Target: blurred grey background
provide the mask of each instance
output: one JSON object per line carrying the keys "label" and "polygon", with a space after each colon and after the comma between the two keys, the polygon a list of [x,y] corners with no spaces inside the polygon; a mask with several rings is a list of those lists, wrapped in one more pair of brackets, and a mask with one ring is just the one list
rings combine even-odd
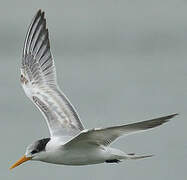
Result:
{"label": "blurred grey background", "polygon": [[[187,175],[186,171],[187,153],[187,114],[186,110],[187,104],[187,17],[187,0],[100,0],[80,0],[42,1],[38,0],[24,1],[1,0],[0,11],[0,79],[1,83],[0,92],[0,112],[1,116],[0,137],[1,144],[0,165],[0,179],[14,180],[53,179],[86,179],[90,180],[101,179],[111,180],[115,179],[142,180],[175,179],[185,180]],[[11,171],[7,169],[24,154],[26,146],[37,139],[48,137],[49,133],[44,119],[40,113],[26,97],[19,82],[21,57],[23,43],[28,26],[33,16],[39,8],[45,11],[51,40],[51,49],[54,56],[57,68],[58,81],[63,90],[77,109],[86,128],[99,127],[104,127],[140,121],[177,112],[181,114],[168,123],[151,131],[122,138],[112,145],[129,153],[134,152],[140,154],[155,154],[154,158],[134,161],[128,161],[118,164],[105,164],[77,167],[53,165],[40,162],[28,162]]]}

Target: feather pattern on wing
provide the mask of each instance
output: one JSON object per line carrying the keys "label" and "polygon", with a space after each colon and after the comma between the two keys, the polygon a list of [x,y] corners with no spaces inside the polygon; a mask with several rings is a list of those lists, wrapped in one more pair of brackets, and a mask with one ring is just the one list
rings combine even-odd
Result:
{"label": "feather pattern on wing", "polygon": [[44,17],[44,13],[39,10],[33,19],[29,27],[24,44],[22,60],[21,73],[21,83],[26,94],[33,102],[37,106],[44,116],[47,122],[51,136],[72,136],[77,135],[80,131],[84,129],[79,117],[74,108],[64,94],[60,90],[58,87],[56,77],[56,72],[53,58],[50,50],[50,46],[48,34],[48,30],[46,28],[46,20]]}
{"label": "feather pattern on wing", "polygon": [[106,128],[98,128],[85,131],[87,130],[85,130],[81,132],[81,133],[71,140],[64,145],[67,147],[72,148],[75,146],[82,146],[87,144],[98,145],[102,145],[107,146],[110,144],[119,137],[123,135],[127,135],[144,131],[161,125],[164,123],[168,122],[169,120],[170,119],[177,115],[178,114],[173,114],[171,115],[162,117],[145,121],[135,123],[119,126],[110,127]]}

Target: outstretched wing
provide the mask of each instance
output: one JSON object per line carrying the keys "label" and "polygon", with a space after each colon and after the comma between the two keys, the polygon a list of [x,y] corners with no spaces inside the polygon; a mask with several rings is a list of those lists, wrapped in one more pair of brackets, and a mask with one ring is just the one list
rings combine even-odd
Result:
{"label": "outstretched wing", "polygon": [[110,127],[108,128],[97,129],[87,130],[82,131],[81,133],[71,140],[65,144],[65,146],[71,148],[74,146],[81,146],[90,144],[95,145],[102,145],[107,146],[119,137],[123,135],[128,135],[133,133],[137,133],[143,131],[162,125],[164,123],[168,122],[169,120],[170,119],[177,115],[178,114],[174,114],[172,115],[166,116],[150,120],[140,122],[126,125]]}
{"label": "outstretched wing", "polygon": [[48,29],[46,29],[46,20],[44,17],[44,13],[39,10],[33,19],[29,27],[26,37],[23,50],[22,64],[21,69],[21,83],[26,94],[39,109],[45,117],[51,136],[72,136],[77,135],[80,131],[84,129],[78,115],[73,107],[69,101],[61,91],[58,87],[56,79],[56,74],[54,62],[52,55],[50,51],[50,46],[48,34]]}

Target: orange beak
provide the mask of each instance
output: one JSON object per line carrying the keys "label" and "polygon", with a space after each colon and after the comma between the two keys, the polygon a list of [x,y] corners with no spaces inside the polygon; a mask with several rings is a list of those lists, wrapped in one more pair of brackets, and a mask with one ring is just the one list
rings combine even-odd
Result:
{"label": "orange beak", "polygon": [[10,170],[14,168],[27,161],[31,159],[31,157],[26,157],[25,155],[21,158],[14,164],[10,167]]}

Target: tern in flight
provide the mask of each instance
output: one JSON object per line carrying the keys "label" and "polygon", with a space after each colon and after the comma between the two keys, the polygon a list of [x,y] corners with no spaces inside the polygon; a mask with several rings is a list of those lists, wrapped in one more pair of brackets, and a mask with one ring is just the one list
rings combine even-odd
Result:
{"label": "tern in flight", "polygon": [[68,165],[86,165],[102,163],[117,163],[123,160],[132,159],[139,159],[153,156],[151,155],[137,155],[133,153],[129,154],[117,149],[108,146],[119,137],[124,135],[124,136],[144,131],[161,125],[167,122],[177,114],[170,115],[140,122],[125,125],[121,125],[105,128],[101,128],[85,129],[76,111],[71,103],[58,87],[54,62],[50,49],[50,45],[48,31],[46,27],[46,20],[43,13],[40,9],[34,17],[28,29],[24,43],[21,68],[21,76],[20,80],[23,88],[26,94],[29,98],[42,113],[46,120],[51,137],[38,140],[29,145],[26,149],[25,155],[13,165],[9,168],[12,169],[29,160],[41,161],[50,163]]}

